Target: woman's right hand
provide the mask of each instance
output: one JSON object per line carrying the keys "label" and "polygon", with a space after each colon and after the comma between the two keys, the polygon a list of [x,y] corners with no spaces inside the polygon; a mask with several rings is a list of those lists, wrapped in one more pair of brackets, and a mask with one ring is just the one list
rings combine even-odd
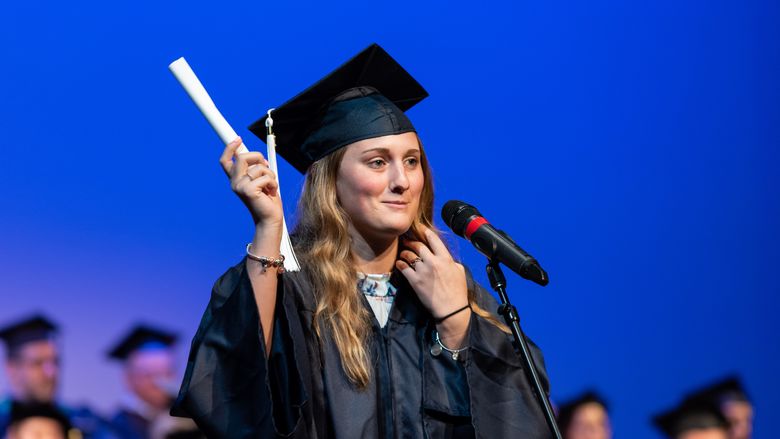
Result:
{"label": "woman's right hand", "polygon": [[276,176],[268,166],[268,162],[260,152],[236,153],[242,142],[240,137],[227,144],[220,159],[220,164],[230,180],[231,188],[248,208],[253,218],[256,228],[265,232],[273,232],[276,227],[281,232],[283,221],[283,209]]}

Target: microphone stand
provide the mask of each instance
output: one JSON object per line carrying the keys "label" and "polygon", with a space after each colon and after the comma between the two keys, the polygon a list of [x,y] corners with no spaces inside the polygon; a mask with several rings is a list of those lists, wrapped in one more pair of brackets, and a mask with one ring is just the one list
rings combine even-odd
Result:
{"label": "microphone stand", "polygon": [[520,350],[519,354],[525,370],[527,378],[531,383],[546,419],[549,428],[556,439],[563,439],[555,419],[552,408],[543,388],[524,334],[519,323],[519,317],[516,309],[510,302],[506,290],[506,280],[498,262],[489,257],[489,262],[486,267],[491,286],[499,295],[502,304],[498,307],[498,314],[504,317],[505,322],[511,329],[514,338],[515,344]]}

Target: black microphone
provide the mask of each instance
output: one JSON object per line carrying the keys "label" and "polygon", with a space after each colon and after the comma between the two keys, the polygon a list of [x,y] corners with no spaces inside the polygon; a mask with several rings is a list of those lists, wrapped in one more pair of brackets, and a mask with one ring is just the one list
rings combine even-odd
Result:
{"label": "black microphone", "polygon": [[494,228],[480,213],[476,208],[464,202],[456,200],[450,200],[442,207],[442,217],[444,221],[456,234],[469,240],[477,249],[491,260],[500,262],[524,278],[543,286],[547,285],[549,281],[547,274],[536,260],[511,240],[505,233]]}

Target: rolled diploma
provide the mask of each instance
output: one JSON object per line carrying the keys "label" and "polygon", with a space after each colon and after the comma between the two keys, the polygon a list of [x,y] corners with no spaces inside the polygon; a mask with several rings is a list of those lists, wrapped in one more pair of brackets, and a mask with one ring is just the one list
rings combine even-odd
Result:
{"label": "rolled diploma", "polygon": [[[181,57],[169,65],[169,69],[185,90],[225,145],[239,137],[219,111],[203,86],[185,59]],[[285,220],[283,218],[283,234],[280,248],[280,252],[285,258],[284,268],[289,271],[296,271],[300,269],[297,259],[293,250]],[[269,136],[268,155],[269,166],[277,176],[278,185],[278,173],[275,150],[275,136]],[[250,152],[243,143],[236,149],[240,153]]]}
{"label": "rolled diploma", "polygon": [[[181,57],[169,65],[169,69],[179,82],[223,142],[226,145],[237,138],[237,134],[225,119],[219,111],[203,86],[185,59]],[[249,151],[243,143],[238,148],[238,153],[244,153]]]}

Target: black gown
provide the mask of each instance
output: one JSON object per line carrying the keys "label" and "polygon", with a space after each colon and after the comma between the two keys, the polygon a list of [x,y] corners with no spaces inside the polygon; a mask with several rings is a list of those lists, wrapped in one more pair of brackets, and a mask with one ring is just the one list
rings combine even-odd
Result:
{"label": "black gown", "polygon": [[[549,431],[509,337],[483,318],[472,314],[467,342],[469,348],[455,361],[446,351],[435,357],[431,353],[433,323],[431,317],[403,276],[396,271],[390,281],[399,290],[384,329],[373,319],[371,349],[373,362],[372,379],[366,389],[359,390],[350,383],[343,371],[335,342],[326,335],[322,343],[312,331],[312,318],[315,307],[314,288],[305,272],[285,273],[280,276],[271,353],[267,358],[251,286],[243,261],[223,274],[215,284],[210,301],[192,343],[185,378],[171,414],[192,418],[209,438],[273,438],[341,439],[450,438],[548,438]],[[477,304],[490,311],[496,309],[496,300],[469,277],[468,288],[477,290]],[[534,359],[546,388],[547,378],[540,350],[531,344]]]}
{"label": "black gown", "polygon": [[149,435],[150,422],[146,419],[135,412],[125,409],[119,409],[115,414],[111,420],[112,427],[120,439],[148,439]]}

